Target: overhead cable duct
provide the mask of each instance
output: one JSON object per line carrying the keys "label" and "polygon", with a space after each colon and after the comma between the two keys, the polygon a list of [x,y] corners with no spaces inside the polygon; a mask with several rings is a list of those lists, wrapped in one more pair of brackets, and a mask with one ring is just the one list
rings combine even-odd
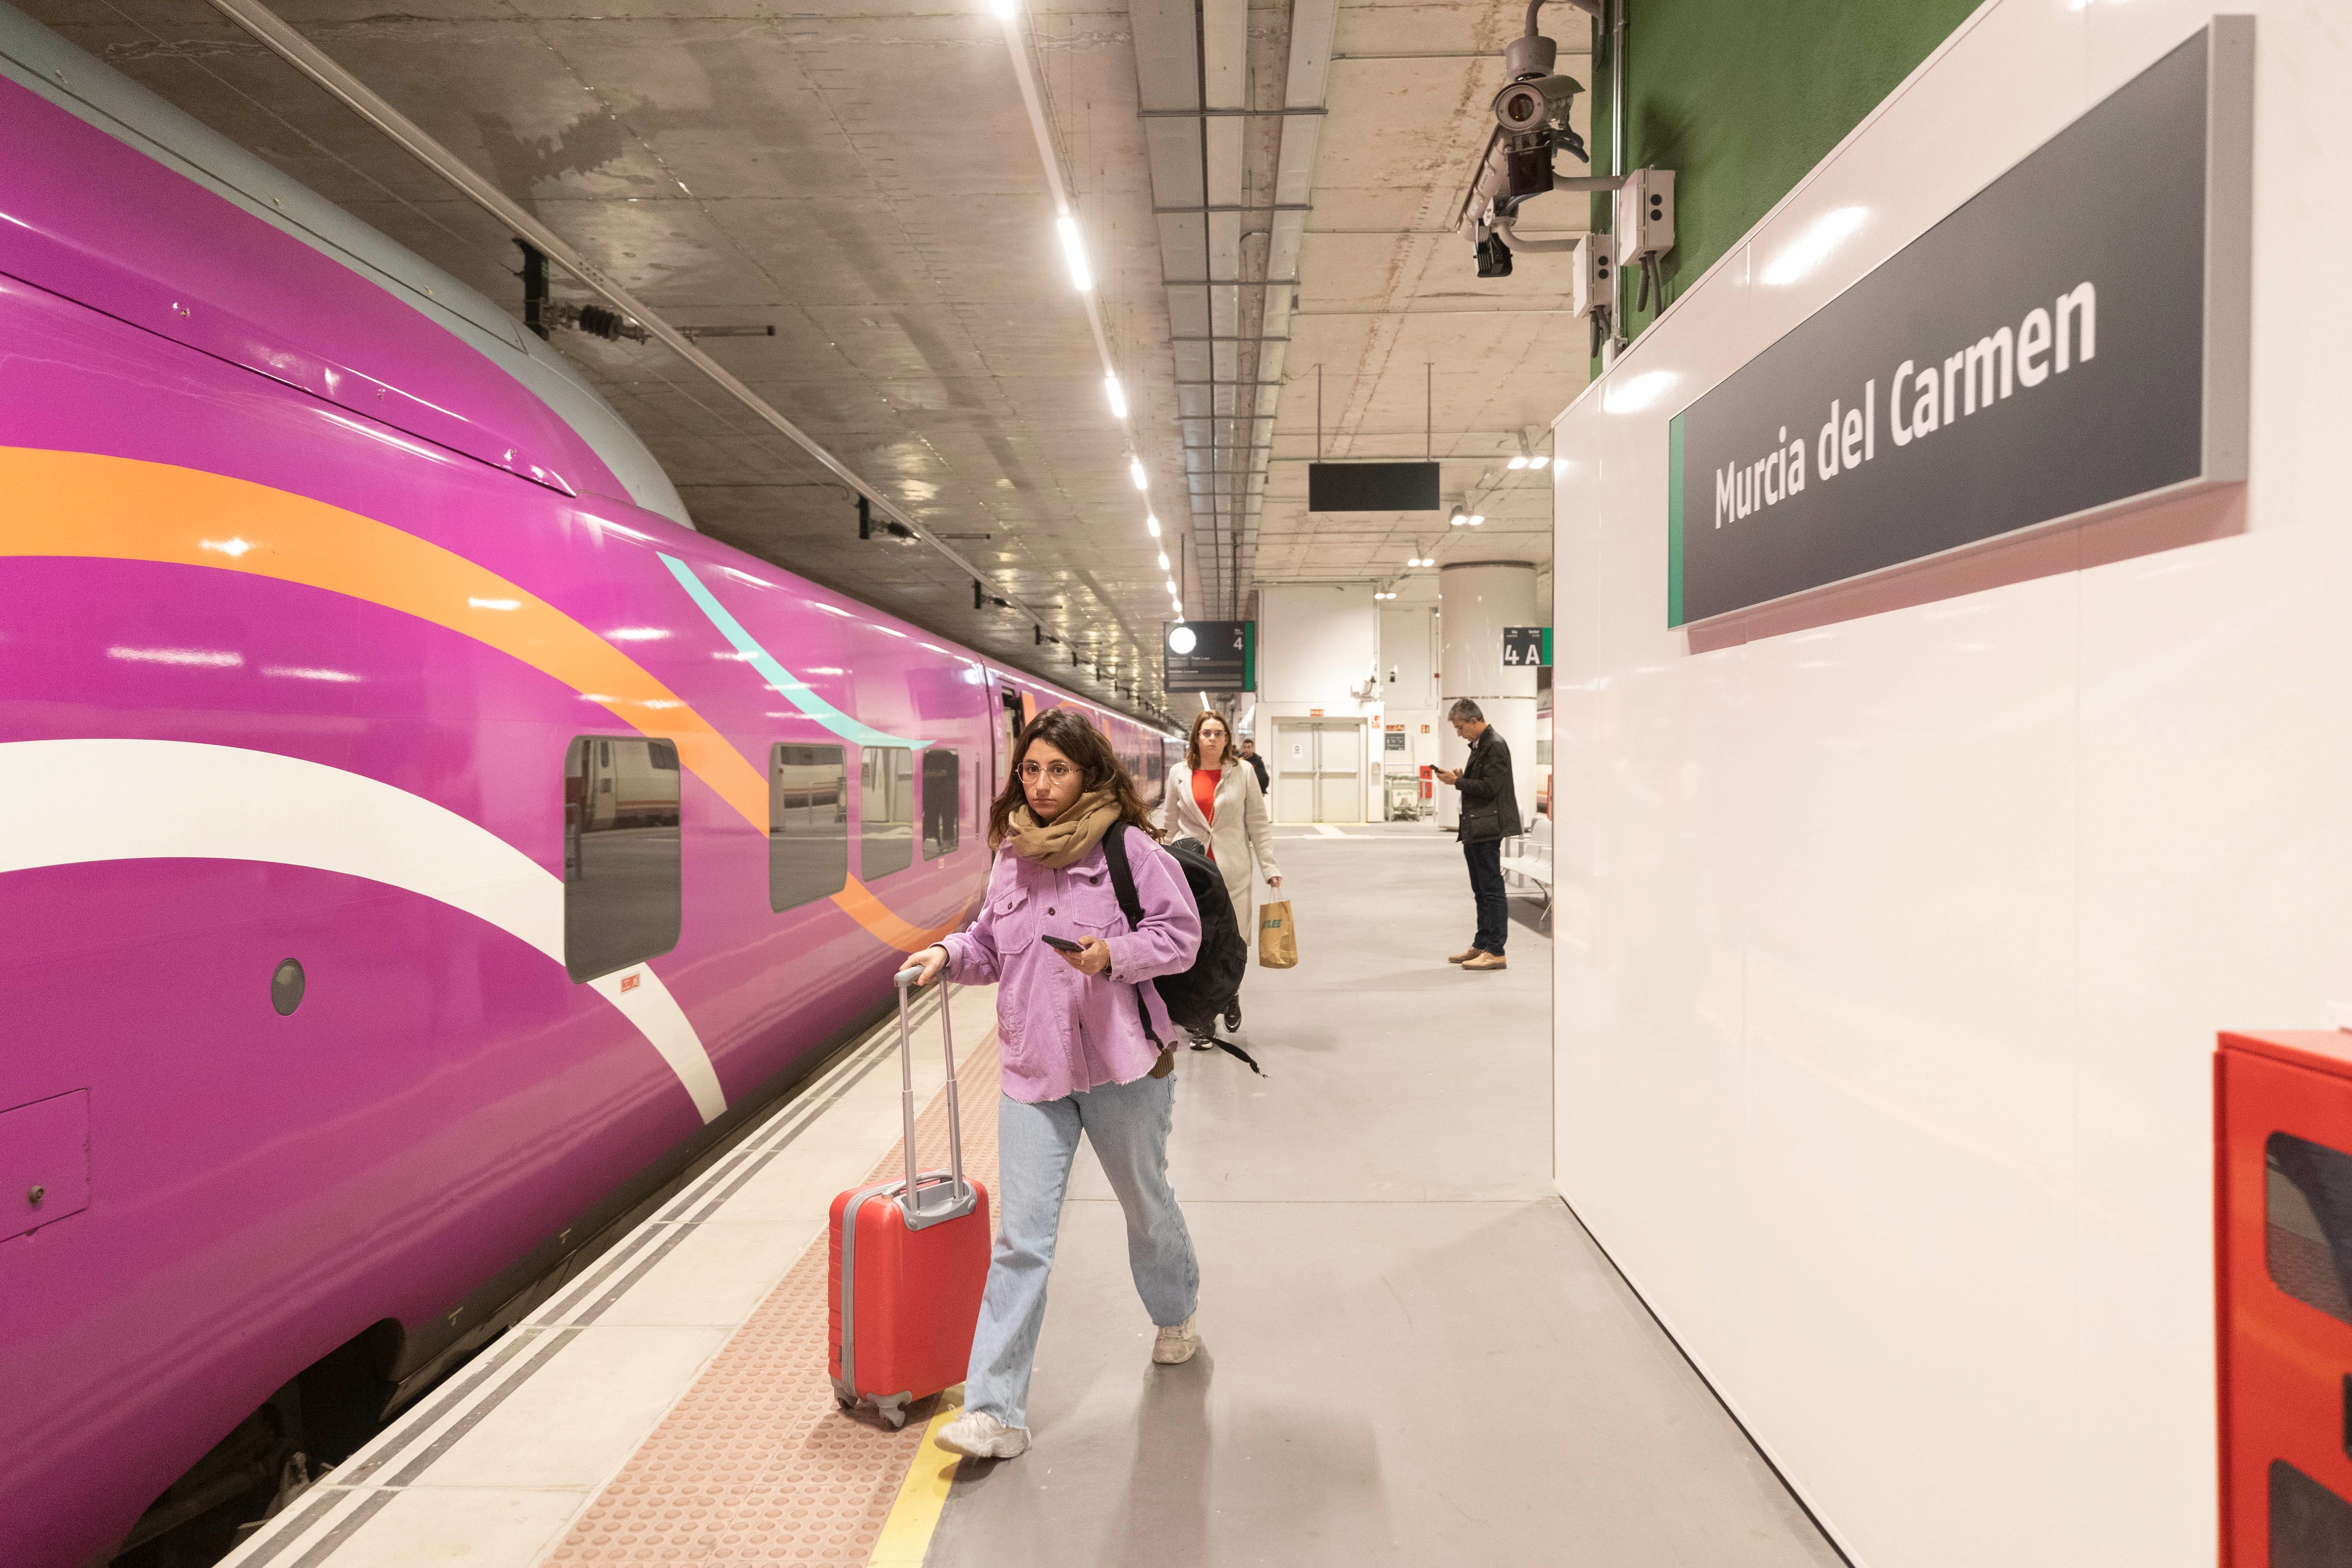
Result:
{"label": "overhead cable duct", "polygon": [[[978,578],[980,570],[921,526],[784,415],[693,343],[688,334],[667,322],[399,111],[257,0],[209,0],[215,8],[455,187],[506,227],[602,298],[626,321],[662,343],[903,527],[968,574]],[[999,600],[1042,626],[1043,617],[1026,606]]]}

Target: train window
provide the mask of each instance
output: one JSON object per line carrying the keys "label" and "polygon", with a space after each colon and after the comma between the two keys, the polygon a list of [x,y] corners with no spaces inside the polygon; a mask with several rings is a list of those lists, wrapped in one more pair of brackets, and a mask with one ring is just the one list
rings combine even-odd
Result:
{"label": "train window", "polygon": [[2283,1291],[2339,1320],[2352,1323],[2352,1155],[2283,1132],[2273,1132],[2266,1141],[2265,1268]]}
{"label": "train window", "polygon": [[669,741],[641,738],[578,737],[567,748],[564,791],[564,901],[566,968],[575,983],[593,979],[671,951],[678,941],[681,923],[680,773],[677,747]]}
{"label": "train window", "polygon": [[961,806],[961,776],[958,754],[954,751],[930,748],[923,753],[921,790],[923,857],[929,860],[956,850],[960,841]]}
{"label": "train window", "polygon": [[909,868],[913,859],[914,803],[913,751],[903,747],[866,748],[861,753],[861,877],[868,881]]}
{"label": "train window", "polygon": [[772,910],[780,913],[843,891],[847,879],[846,771],[843,746],[772,744],[770,763],[770,894]]}

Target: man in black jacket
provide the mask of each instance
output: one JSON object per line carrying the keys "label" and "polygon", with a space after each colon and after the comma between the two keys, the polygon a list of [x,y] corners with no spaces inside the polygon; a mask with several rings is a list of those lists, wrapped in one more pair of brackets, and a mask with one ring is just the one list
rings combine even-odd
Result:
{"label": "man in black jacket", "polygon": [[1240,742],[1240,757],[1253,770],[1260,784],[1262,795],[1270,795],[1270,777],[1266,763],[1257,753],[1253,737],[1244,736]]}
{"label": "man in black jacket", "polygon": [[1464,768],[1458,771],[1434,770],[1436,779],[1460,788],[1462,798],[1458,837],[1465,856],[1477,914],[1476,936],[1470,947],[1449,960],[1469,972],[1507,968],[1504,953],[1507,925],[1507,896],[1499,859],[1502,841],[1523,832],[1508,746],[1486,721],[1478,705],[1466,698],[1453,702],[1446,718],[1472,750]]}

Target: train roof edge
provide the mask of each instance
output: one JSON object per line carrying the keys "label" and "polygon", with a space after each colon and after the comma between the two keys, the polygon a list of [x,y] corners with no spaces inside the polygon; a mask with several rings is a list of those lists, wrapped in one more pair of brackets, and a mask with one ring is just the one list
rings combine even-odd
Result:
{"label": "train roof edge", "polygon": [[650,450],[569,361],[525,329],[495,302],[13,7],[0,2],[0,73],[76,118],[204,187],[340,265],[403,303],[508,374],[568,425],[611,471],[635,504],[691,529],[694,525],[675,486]]}

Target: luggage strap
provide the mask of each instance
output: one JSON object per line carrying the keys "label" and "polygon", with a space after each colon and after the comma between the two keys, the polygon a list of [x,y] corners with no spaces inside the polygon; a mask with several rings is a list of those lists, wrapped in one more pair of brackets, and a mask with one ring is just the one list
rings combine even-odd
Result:
{"label": "luggage strap", "polygon": [[[1116,898],[1131,931],[1139,929],[1143,912],[1126,850],[1125,837],[1129,825],[1124,820],[1113,823],[1102,840]],[[1134,989],[1139,1013],[1147,1039],[1162,1051],[1171,1048],[1160,1039],[1152,1025],[1142,992],[1149,980],[1136,983]]]}

